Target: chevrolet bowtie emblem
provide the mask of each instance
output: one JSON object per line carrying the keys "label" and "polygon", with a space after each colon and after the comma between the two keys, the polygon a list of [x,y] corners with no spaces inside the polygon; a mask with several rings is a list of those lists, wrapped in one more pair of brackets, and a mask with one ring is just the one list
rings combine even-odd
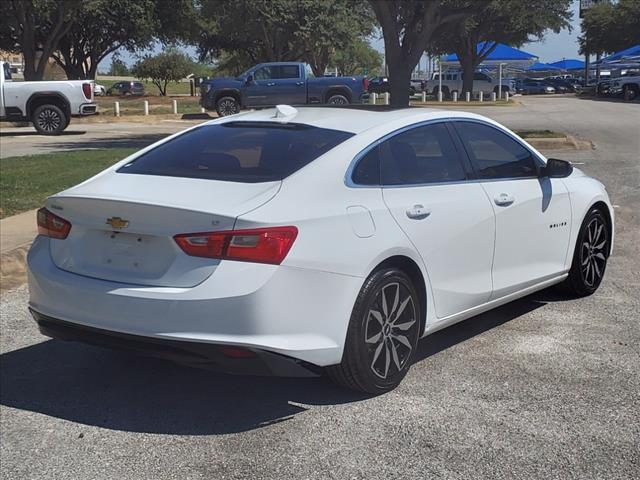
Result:
{"label": "chevrolet bowtie emblem", "polygon": [[119,217],[112,217],[107,219],[106,224],[110,225],[113,229],[121,229],[125,228],[129,225],[129,221],[123,219]]}

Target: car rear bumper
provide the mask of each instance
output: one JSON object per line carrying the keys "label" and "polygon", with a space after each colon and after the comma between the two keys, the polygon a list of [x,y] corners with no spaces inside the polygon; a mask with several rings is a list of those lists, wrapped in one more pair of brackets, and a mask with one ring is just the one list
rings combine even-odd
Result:
{"label": "car rear bumper", "polygon": [[88,103],[84,104],[82,104],[79,108],[78,115],[82,115],[83,116],[96,114],[98,109],[98,105],[94,103]]}
{"label": "car rear bumper", "polygon": [[95,328],[118,334],[134,335],[152,339],[207,344],[239,346],[279,354],[319,366],[340,363],[347,328],[354,302],[362,283],[363,278],[300,268],[230,261],[222,262],[211,276],[198,285],[190,288],[141,286],[101,280],[68,272],[59,268],[52,262],[48,237],[37,236],[28,254],[28,269],[30,293],[29,307],[41,315],[85,327]]}
{"label": "car rear bumper", "polygon": [[299,377],[316,376],[322,372],[319,368],[305,362],[274,353],[255,349],[241,349],[220,345],[195,342],[167,340],[113,332],[101,329],[79,325],[50,317],[29,309],[42,334],[52,338],[67,341],[76,341],[97,346],[143,354],[152,357],[164,359],[191,366],[200,367],[233,374],[295,376]]}

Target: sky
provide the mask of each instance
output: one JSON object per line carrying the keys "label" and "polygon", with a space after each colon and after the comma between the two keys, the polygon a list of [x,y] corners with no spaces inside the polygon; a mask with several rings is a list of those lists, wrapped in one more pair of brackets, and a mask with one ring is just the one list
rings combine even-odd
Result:
{"label": "sky", "polygon": [[[542,41],[528,43],[522,46],[521,50],[537,56],[542,63],[549,63],[563,59],[580,58],[578,51],[578,36],[580,35],[579,0],[573,0],[571,8],[573,15],[571,22],[572,29],[570,31],[566,29],[557,34],[549,30]],[[136,60],[136,55],[123,50],[120,53],[123,60],[129,65],[133,64]],[[384,44],[382,39],[371,39],[372,46],[380,51],[384,51]],[[107,70],[111,60],[109,56],[100,63],[100,70]],[[197,54],[194,47],[188,47],[183,50],[195,59]],[[162,49],[159,45],[151,52],[156,53]]]}

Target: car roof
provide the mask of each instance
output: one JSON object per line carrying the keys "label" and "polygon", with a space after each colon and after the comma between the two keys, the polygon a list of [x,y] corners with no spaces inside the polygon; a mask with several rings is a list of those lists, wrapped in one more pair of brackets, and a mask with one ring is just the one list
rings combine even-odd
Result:
{"label": "car roof", "polygon": [[254,122],[277,122],[302,124],[322,128],[338,130],[359,134],[369,129],[386,125],[398,126],[398,124],[408,125],[419,122],[442,118],[469,118],[486,120],[485,118],[471,113],[465,112],[418,107],[396,108],[364,107],[315,107],[295,107],[296,113],[282,120],[275,117],[277,108],[271,108],[243,113],[215,120],[211,123],[224,123],[228,121],[241,122],[247,121]]}

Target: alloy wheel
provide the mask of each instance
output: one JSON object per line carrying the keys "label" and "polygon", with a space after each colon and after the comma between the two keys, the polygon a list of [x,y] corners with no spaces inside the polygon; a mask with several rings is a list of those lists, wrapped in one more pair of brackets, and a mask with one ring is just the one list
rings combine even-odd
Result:
{"label": "alloy wheel", "polygon": [[329,104],[336,105],[344,105],[348,104],[348,102],[346,98],[340,95],[336,95],[336,96],[331,97],[328,102]]}
{"label": "alloy wheel", "polygon": [[238,113],[239,109],[236,101],[229,99],[223,99],[218,103],[218,107],[219,111],[222,116],[232,115]]}
{"label": "alloy wheel", "polygon": [[53,132],[57,130],[60,126],[62,122],[60,115],[55,110],[47,108],[42,110],[38,115],[36,120],[41,130],[48,132]]}
{"label": "alloy wheel", "polygon": [[581,246],[580,260],[581,270],[585,284],[590,287],[595,286],[601,280],[605,270],[606,262],[607,231],[606,227],[600,218],[594,217],[589,223],[584,231]]}
{"label": "alloy wheel", "polygon": [[416,316],[416,310],[412,296],[407,287],[397,282],[385,284],[378,292],[368,312],[365,322],[365,340],[369,357],[371,370],[379,378],[386,379],[401,371],[409,360],[418,335],[418,324]]}

